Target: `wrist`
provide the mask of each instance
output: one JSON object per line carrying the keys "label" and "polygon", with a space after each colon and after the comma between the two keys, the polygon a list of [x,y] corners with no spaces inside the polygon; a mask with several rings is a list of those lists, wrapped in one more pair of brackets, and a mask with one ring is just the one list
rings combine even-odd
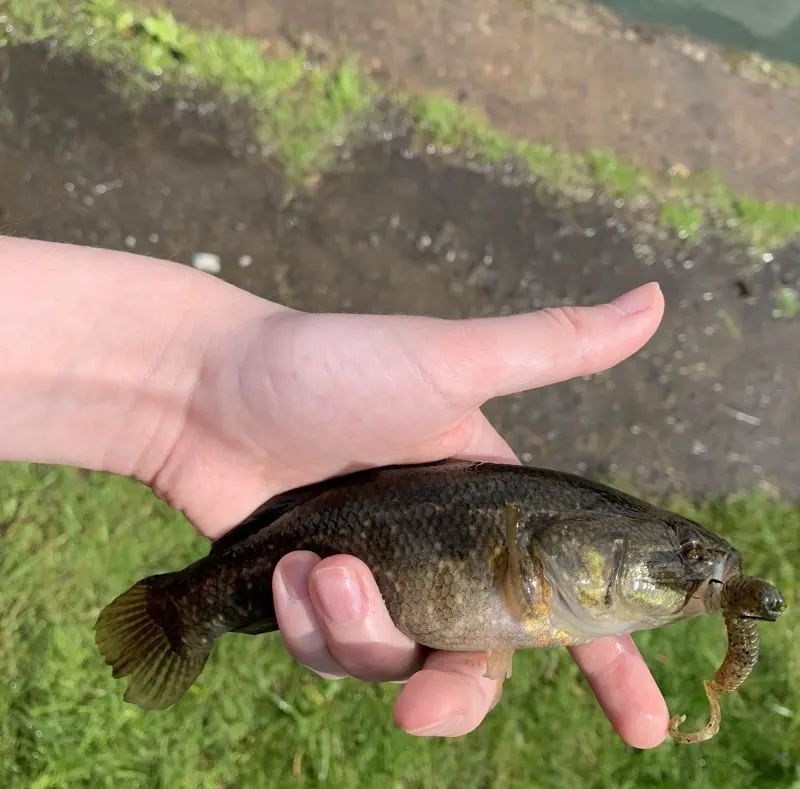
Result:
{"label": "wrist", "polygon": [[60,464],[130,475],[146,480],[155,474],[179,436],[209,342],[236,322],[264,311],[269,303],[185,266],[126,253],[19,239],[0,238],[0,349],[4,363],[0,381],[0,459]]}

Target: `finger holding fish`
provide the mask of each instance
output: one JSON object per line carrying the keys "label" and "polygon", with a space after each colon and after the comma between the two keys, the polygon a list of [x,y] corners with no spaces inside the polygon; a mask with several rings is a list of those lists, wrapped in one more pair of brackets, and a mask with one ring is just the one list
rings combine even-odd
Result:
{"label": "finger holding fish", "polygon": [[289,654],[300,663],[326,679],[341,679],[349,674],[335,659],[328,648],[309,592],[309,577],[313,569],[321,562],[321,557],[311,551],[295,551],[285,556],[278,562],[272,581],[275,609],[282,640]]}
{"label": "finger holding fish", "polygon": [[307,551],[296,551],[283,557],[277,565],[273,580],[276,613],[284,645],[291,656],[300,663],[324,678],[331,680],[352,677],[371,682],[404,682],[423,665],[425,650],[396,628],[388,614],[373,576],[364,563],[352,556],[335,556],[322,560],[317,554]]}
{"label": "finger holding fish", "polygon": [[[409,681],[394,705],[396,722],[409,733],[427,736],[450,736],[464,734],[478,726],[492,708],[499,682],[485,678],[485,653],[452,653],[436,651],[423,660],[422,650],[395,627],[389,617],[372,576],[360,560],[345,555],[322,560],[314,553],[298,551],[284,557],[276,569],[276,610],[285,646],[294,659],[324,678],[332,680],[352,676],[369,681]],[[626,743],[637,748],[653,748],[662,742],[666,733],[668,714],[662,694],[630,636],[610,637],[570,650],[614,728]],[[326,572],[355,571],[364,587],[364,604],[369,614],[341,626],[328,621],[318,600],[325,595]],[[363,589],[350,587],[345,593],[360,598]],[[286,586],[302,597],[300,601],[288,599]],[[357,598],[345,604],[351,607],[359,605]]]}
{"label": "finger holding fish", "polygon": [[309,577],[309,588],[322,635],[331,653],[349,675],[366,682],[404,681],[423,664],[425,650],[395,626],[385,606],[380,592],[372,574],[365,563],[354,556],[339,555],[325,559],[315,566]]}
{"label": "finger holding fish", "polygon": [[463,736],[478,727],[492,708],[498,693],[499,681],[486,677],[487,663],[487,652],[452,652],[436,651],[429,656],[422,670],[413,675],[405,685],[394,704],[394,717],[397,724],[408,733],[417,736],[435,736],[444,737]]}
{"label": "finger holding fish", "polygon": [[[333,680],[351,676],[367,681],[384,682],[393,681],[407,684],[395,703],[395,715],[398,725],[409,733],[422,736],[460,736],[476,728],[491,709],[497,694],[499,682],[486,678],[486,653],[454,653],[434,651],[425,658],[425,651],[396,628],[390,618],[373,577],[364,563],[352,556],[337,556],[322,560],[312,552],[298,551],[284,556],[277,566],[274,581],[276,611],[284,645],[295,660],[324,678]],[[345,622],[336,622],[329,616],[356,609],[364,605],[363,613]],[[342,582],[341,573],[357,576],[359,587]],[[351,600],[332,600],[343,593]],[[302,599],[291,599],[286,589]]]}

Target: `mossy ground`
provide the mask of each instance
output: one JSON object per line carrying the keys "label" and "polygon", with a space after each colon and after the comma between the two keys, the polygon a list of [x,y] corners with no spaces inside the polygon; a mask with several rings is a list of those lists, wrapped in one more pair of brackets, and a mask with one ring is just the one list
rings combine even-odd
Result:
{"label": "mossy ground", "polygon": [[62,55],[85,54],[100,62],[116,66],[115,84],[132,103],[150,96],[152,86],[163,84],[175,95],[190,95],[199,89],[219,90],[227,99],[245,100],[254,122],[254,134],[267,149],[279,156],[291,183],[301,178],[312,169],[326,165],[330,157],[331,140],[359,124],[372,99],[371,87],[352,62],[339,63],[335,69],[322,69],[309,63],[301,52],[286,52],[270,58],[259,41],[241,38],[224,31],[199,32],[177,22],[168,12],[141,13],[115,0],[8,0],[0,3],[0,15],[6,5],[7,41],[12,44],[51,40]]}
{"label": "mossy ground", "polygon": [[[334,141],[358,134],[369,111],[382,97],[380,87],[362,74],[353,60],[321,67],[308,61],[303,52],[291,52],[277,57],[264,50],[263,43],[222,31],[193,29],[179,23],[167,12],[134,10],[118,0],[0,0],[0,15],[6,16],[6,41],[11,44],[52,40],[63,53],[78,52],[117,67],[117,78],[132,100],[147,95],[155,79],[178,92],[206,88],[219,90],[232,99],[245,99],[253,114],[255,135],[280,158],[292,185],[330,164]],[[732,193],[714,173],[687,174],[679,166],[664,174],[649,173],[605,152],[564,153],[552,147],[510,138],[450,99],[431,96],[391,96],[390,100],[409,112],[417,125],[419,144],[447,145],[461,152],[471,148],[477,159],[491,165],[511,160],[572,199],[583,199],[598,189],[629,204],[649,204],[663,225],[683,239],[692,239],[708,229],[718,230],[751,246],[755,254],[778,247],[800,235],[800,205],[771,203]]]}
{"label": "mossy ground", "polygon": [[[205,553],[207,545],[182,518],[138,484],[117,477],[49,467],[5,464],[0,465],[3,535],[0,539],[0,666],[0,757],[4,789],[219,789],[236,786],[437,789],[651,787],[655,789],[788,789],[800,780],[800,669],[797,570],[800,541],[800,508],[754,495],[699,507],[677,506],[732,540],[744,553],[747,571],[773,579],[785,593],[791,608],[777,624],[763,626],[762,658],[755,672],[736,695],[723,699],[723,727],[717,738],[697,747],[669,743],[646,753],[630,750],[612,732],[565,650],[519,653],[501,704],[473,734],[456,740],[427,740],[408,736],[394,726],[390,707],[399,687],[324,681],[290,661],[277,635],[223,637],[201,677],[181,703],[165,712],[146,713],[122,701],[125,682],[114,680],[94,645],[92,625],[101,607],[145,574],[176,569]],[[708,713],[701,682],[712,675],[725,649],[725,635],[717,616],[679,624],[635,637],[674,711],[689,713],[685,728],[701,724]]]}
{"label": "mossy ground", "polygon": [[744,195],[733,194],[715,173],[687,173],[679,166],[661,175],[652,173],[623,161],[609,152],[592,150],[579,154],[561,152],[554,148],[513,139],[495,129],[486,120],[470,115],[450,100],[427,96],[410,98],[408,104],[418,124],[429,133],[435,142],[461,149],[473,149],[486,163],[501,164],[512,159],[574,199],[581,200],[593,190],[599,188],[606,194],[629,203],[647,202],[656,208],[661,223],[683,239],[695,238],[701,232],[709,229],[722,230],[729,236],[751,244],[755,252],[766,251],[797,237],[800,232],[800,205],[764,202]]}

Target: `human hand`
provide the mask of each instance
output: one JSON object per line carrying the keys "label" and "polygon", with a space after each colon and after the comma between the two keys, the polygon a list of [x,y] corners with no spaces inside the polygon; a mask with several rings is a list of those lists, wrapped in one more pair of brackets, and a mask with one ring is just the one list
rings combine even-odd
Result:
{"label": "human hand", "polygon": [[[58,463],[125,474],[143,481],[212,539],[221,535],[273,494],[360,467],[429,461],[454,456],[515,462],[514,454],[479,410],[488,399],[603,370],[627,358],[648,340],[662,319],[663,297],[652,283],[624,296],[613,305],[547,310],[512,317],[459,321],[399,316],[305,314],[273,304],[186,267],[123,253],[0,237],[0,346],[5,364],[0,386],[0,460]],[[326,677],[350,675],[371,681],[407,680],[395,703],[395,719],[409,733],[458,736],[478,727],[490,708],[496,685],[484,677],[485,654],[435,652],[428,655],[393,626],[368,568],[352,557],[319,558],[305,551],[283,557],[272,583],[281,633],[291,655]],[[608,638],[571,650],[613,726],[627,743],[642,748],[657,746],[667,734],[668,716],[664,700],[630,636]]]}
{"label": "human hand", "polygon": [[[479,410],[487,399],[606,369],[638,349],[654,333],[664,306],[658,287],[650,285],[626,295],[614,305],[550,310],[507,318],[461,321],[362,315],[312,315],[286,310],[275,311],[207,356],[181,436],[153,485],[213,538],[271,494],[364,466],[421,462],[454,456],[515,462],[515,455]],[[323,559],[307,551],[283,557],[272,580],[278,621],[286,649],[301,663],[328,678],[351,676],[367,681],[406,681],[395,703],[395,720],[406,732],[445,736],[462,735],[477,727],[490,709],[497,685],[484,677],[485,653],[426,653],[393,625],[369,569],[355,557],[340,556]],[[603,639],[571,651],[612,724],[627,742],[641,748],[662,742],[667,730],[666,704],[630,636]]]}

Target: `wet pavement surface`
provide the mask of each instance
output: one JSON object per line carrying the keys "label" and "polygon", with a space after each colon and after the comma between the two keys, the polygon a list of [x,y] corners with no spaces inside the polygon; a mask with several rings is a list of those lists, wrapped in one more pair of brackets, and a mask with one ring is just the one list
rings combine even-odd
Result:
{"label": "wet pavement surface", "polygon": [[341,161],[313,192],[282,207],[282,175],[274,163],[247,156],[246,116],[157,98],[143,111],[134,115],[89,65],[52,60],[38,48],[0,49],[0,232],[128,250],[190,263],[195,252],[219,255],[222,277],[260,295],[307,310],[422,313],[444,317],[495,315],[562,303],[585,304],[608,300],[626,289],[656,278],[668,301],[665,319],[655,338],[638,355],[606,373],[490,403],[486,412],[525,462],[593,474],[609,472],[629,476],[637,487],[652,494],[728,492],[759,485],[800,497],[800,318],[774,318],[772,290],[778,285],[800,288],[800,247],[777,250],[754,272],[745,250],[711,239],[689,249],[628,222],[623,209],[600,202],[560,208],[528,184],[514,184],[501,173],[480,173],[436,155],[411,154],[404,136],[379,133],[357,150],[341,151]]}

